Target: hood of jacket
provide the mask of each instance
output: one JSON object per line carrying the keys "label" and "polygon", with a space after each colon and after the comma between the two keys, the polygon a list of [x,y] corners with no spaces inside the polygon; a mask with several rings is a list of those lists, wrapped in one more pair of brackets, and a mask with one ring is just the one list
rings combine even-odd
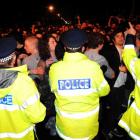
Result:
{"label": "hood of jacket", "polygon": [[28,66],[24,65],[23,66],[11,68],[0,68],[0,98],[5,96],[6,92],[3,92],[7,90],[5,89],[7,89],[13,84],[17,77],[19,72],[28,74],[27,69],[27,67]]}

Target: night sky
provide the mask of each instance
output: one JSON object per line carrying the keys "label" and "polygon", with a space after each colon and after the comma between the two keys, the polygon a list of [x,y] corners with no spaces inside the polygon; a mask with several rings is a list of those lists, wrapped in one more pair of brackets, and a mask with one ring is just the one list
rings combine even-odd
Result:
{"label": "night sky", "polygon": [[0,5],[0,24],[5,23],[3,24],[17,22],[24,22],[31,21],[44,18],[48,18],[50,15],[47,8],[49,4],[53,4],[55,8],[55,12],[60,14],[64,17],[69,18],[73,18],[78,15],[79,15],[83,18],[94,18],[94,16],[103,17],[107,16],[108,15],[123,15],[128,16],[131,14],[136,15],[140,15],[140,11],[138,5],[138,0],[89,0],[17,0],[4,0]]}

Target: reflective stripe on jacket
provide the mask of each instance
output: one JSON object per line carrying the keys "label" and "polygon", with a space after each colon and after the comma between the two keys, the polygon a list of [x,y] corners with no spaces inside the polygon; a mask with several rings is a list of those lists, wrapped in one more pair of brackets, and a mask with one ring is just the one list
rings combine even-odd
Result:
{"label": "reflective stripe on jacket", "polygon": [[26,66],[21,66],[21,67],[5,69],[0,69],[0,81],[1,85],[0,86],[0,140],[28,140],[34,140],[34,134],[33,132],[34,124],[44,120],[46,110],[44,106],[40,101],[40,99],[39,94],[34,82],[33,81],[28,75],[27,71]]}
{"label": "reflective stripe on jacket", "polygon": [[90,140],[97,135],[98,131],[98,123],[99,101],[99,97],[107,95],[109,92],[109,86],[104,77],[99,65],[95,62],[92,61],[88,59],[88,57],[81,53],[67,53],[66,51],[63,61],[60,61],[52,65],[50,69],[49,75],[51,88],[52,92],[54,92],[56,97],[55,104],[57,114],[56,115],[56,126],[58,134],[64,139],[71,140]]}

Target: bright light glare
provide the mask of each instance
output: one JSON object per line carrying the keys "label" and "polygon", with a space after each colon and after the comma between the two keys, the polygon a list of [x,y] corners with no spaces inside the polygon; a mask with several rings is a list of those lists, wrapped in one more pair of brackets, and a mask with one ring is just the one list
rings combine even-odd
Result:
{"label": "bright light glare", "polygon": [[48,8],[51,13],[54,9],[54,8],[51,4]]}

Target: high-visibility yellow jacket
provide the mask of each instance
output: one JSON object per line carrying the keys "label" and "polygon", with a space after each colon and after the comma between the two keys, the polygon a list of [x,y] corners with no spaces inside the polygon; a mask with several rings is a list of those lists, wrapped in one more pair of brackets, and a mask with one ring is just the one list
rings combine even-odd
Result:
{"label": "high-visibility yellow jacket", "polygon": [[60,61],[52,65],[49,72],[50,83],[52,92],[54,92],[56,97],[55,103],[56,111],[56,127],[57,131],[61,138],[62,138],[66,140],[90,140],[96,136],[98,132],[98,121],[99,101],[99,97],[104,96],[108,94],[110,89],[108,84],[104,77],[99,65],[95,62],[92,61],[88,59],[88,57],[81,53],[68,53],[66,52],[62,61]]}
{"label": "high-visibility yellow jacket", "polygon": [[39,94],[34,82],[33,81],[28,75],[27,68],[26,66],[22,66],[20,67],[11,68],[5,69],[1,69],[0,67],[0,140],[34,140],[34,134],[33,132],[34,124],[39,122],[43,120],[45,116],[46,112],[45,106],[40,102],[40,99]]}
{"label": "high-visibility yellow jacket", "polygon": [[[119,122],[119,125],[127,131],[130,136],[131,137],[135,140],[140,140],[140,69],[140,59],[138,59],[135,51],[133,43],[131,43],[132,41],[128,41],[130,42],[130,44],[125,45],[123,53],[123,60],[128,69],[132,75],[135,81],[135,87],[131,94],[130,95],[130,100],[132,96],[134,100],[131,104],[129,104],[128,108],[124,114],[123,115]],[[130,37],[132,36],[129,36],[130,40],[134,40]]]}

